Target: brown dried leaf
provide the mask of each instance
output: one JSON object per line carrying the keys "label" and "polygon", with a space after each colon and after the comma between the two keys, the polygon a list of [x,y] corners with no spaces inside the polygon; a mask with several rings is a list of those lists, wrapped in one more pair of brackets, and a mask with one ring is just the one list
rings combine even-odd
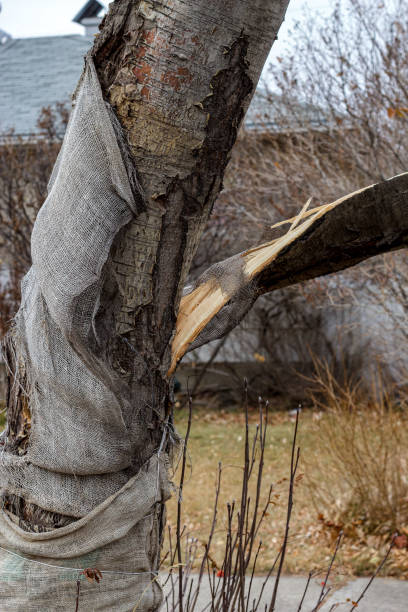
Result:
{"label": "brown dried leaf", "polygon": [[96,568],[85,568],[81,573],[81,575],[84,575],[87,580],[91,583],[95,582],[99,583],[102,578],[102,574],[101,571]]}
{"label": "brown dried leaf", "polygon": [[408,548],[408,539],[407,535],[403,534],[402,534],[395,537],[394,544],[397,549],[401,549]]}

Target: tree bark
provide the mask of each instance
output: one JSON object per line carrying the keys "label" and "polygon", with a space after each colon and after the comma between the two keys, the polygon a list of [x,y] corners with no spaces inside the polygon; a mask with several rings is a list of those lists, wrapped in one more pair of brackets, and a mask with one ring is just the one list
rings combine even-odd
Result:
{"label": "tree bark", "polygon": [[146,210],[132,221],[120,234],[114,244],[104,302],[109,313],[109,341],[112,345],[112,364],[130,386],[131,394],[143,408],[149,426],[145,431],[135,428],[135,471],[149,458],[160,443],[164,422],[169,413],[172,400],[172,380],[167,375],[171,358],[171,346],[180,298],[192,260],[215,199],[221,188],[223,175],[241,122],[249,103],[268,53],[282,21],[288,2],[284,0],[248,2],[244,0],[187,2],[180,0],[169,2],[122,1],[113,3],[96,40],[92,53],[105,96],[115,112],[129,146],[129,153],[145,195]]}

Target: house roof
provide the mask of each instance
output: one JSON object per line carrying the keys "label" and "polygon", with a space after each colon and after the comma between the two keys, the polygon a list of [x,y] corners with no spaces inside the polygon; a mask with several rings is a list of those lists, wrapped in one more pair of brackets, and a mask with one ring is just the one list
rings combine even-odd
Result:
{"label": "house roof", "polygon": [[102,3],[97,0],[89,0],[82,8],[73,19],[72,21],[81,24],[83,19],[92,18],[99,16],[98,15],[104,7]]}
{"label": "house roof", "polygon": [[267,129],[275,132],[302,131],[306,126],[317,129],[328,125],[328,120],[327,116],[321,108],[300,101],[290,100],[286,104],[282,97],[269,91],[263,87],[259,86],[253,98],[245,118],[245,127],[249,130],[262,131]]}
{"label": "house roof", "polygon": [[[15,136],[28,137],[38,132],[37,122],[42,108],[54,105],[58,102],[69,102],[82,71],[84,57],[95,39],[91,36],[70,35],[34,38],[10,39],[0,46],[0,135],[13,129]],[[271,129],[275,131],[299,129],[307,116],[309,123],[322,124],[321,110],[297,103],[295,111],[288,120],[287,128],[282,126],[281,115],[278,111],[279,97],[258,88],[245,119],[245,128],[253,130]],[[82,11],[97,10],[88,3]]]}
{"label": "house roof", "polygon": [[84,57],[93,42],[94,38],[81,35],[12,39],[0,46],[0,133],[14,129],[15,134],[23,137],[38,132],[37,121],[42,108],[60,102],[69,101],[82,71]]}

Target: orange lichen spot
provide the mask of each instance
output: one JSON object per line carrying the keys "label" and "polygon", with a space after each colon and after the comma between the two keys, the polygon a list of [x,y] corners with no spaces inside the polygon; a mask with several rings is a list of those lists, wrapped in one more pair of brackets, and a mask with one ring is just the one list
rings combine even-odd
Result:
{"label": "orange lichen spot", "polygon": [[150,98],[150,90],[147,86],[143,86],[140,93],[142,97],[146,100],[149,100]]}
{"label": "orange lichen spot", "polygon": [[144,31],[143,30],[142,37],[147,44],[151,44],[154,40],[156,35],[157,29],[158,28],[152,28],[154,29]]}
{"label": "orange lichen spot", "polygon": [[143,59],[146,54],[146,48],[142,46],[139,46],[135,51],[135,58],[138,59]]}
{"label": "orange lichen spot", "polygon": [[196,45],[200,44],[199,43],[199,39],[198,36],[194,35],[196,36],[191,37],[191,41]]}
{"label": "orange lichen spot", "polygon": [[150,65],[146,63],[142,63],[138,66],[136,66],[133,70],[134,75],[135,73],[136,78],[139,83],[145,83],[147,80],[150,74],[152,69]]}
{"label": "orange lichen spot", "polygon": [[182,87],[191,83],[192,75],[188,69],[184,67],[180,67],[176,70],[166,71],[162,76],[161,81],[170,85],[176,92],[180,91]]}

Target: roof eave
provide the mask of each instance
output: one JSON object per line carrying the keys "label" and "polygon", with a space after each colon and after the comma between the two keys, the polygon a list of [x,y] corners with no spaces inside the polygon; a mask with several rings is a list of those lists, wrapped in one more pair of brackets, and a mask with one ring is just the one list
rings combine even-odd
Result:
{"label": "roof eave", "polygon": [[88,1],[77,14],[72,20],[72,21],[76,23],[81,24],[83,19],[91,17],[97,17],[101,10],[105,8],[103,4],[97,0],[88,0]]}

